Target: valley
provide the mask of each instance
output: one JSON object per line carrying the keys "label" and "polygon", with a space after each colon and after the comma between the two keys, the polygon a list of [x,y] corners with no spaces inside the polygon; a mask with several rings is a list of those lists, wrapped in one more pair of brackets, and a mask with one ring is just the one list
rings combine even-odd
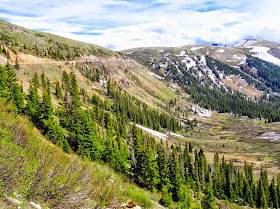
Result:
{"label": "valley", "polygon": [[[90,207],[95,208],[118,208],[131,199],[144,208],[200,208],[207,195],[212,195],[216,206],[227,208],[264,207],[257,199],[264,196],[258,192],[256,188],[265,189],[274,186],[274,179],[278,179],[278,191],[280,179],[280,102],[279,71],[280,49],[278,44],[261,40],[246,40],[234,46],[194,45],[179,47],[162,47],[130,49],[118,52],[94,45],[79,42],[50,34],[29,30],[6,22],[0,21],[0,61],[1,67],[0,110],[0,135],[2,139],[0,147],[0,198],[4,201],[7,194],[12,196],[15,191],[21,194],[25,202],[35,200],[47,207],[59,208],[66,204],[68,208]],[[275,204],[272,194],[268,192],[266,204]],[[10,163],[17,172],[13,175],[6,169]],[[56,159],[62,164],[62,169],[55,163]],[[15,133],[14,137],[9,137],[8,132]],[[16,157],[27,160],[17,162]],[[13,155],[12,150],[14,146],[17,152]],[[97,192],[91,189],[97,185]],[[41,176],[42,171],[46,172],[46,176]],[[16,180],[23,172],[22,179]],[[26,187],[22,182],[30,182]],[[41,162],[50,162],[46,166]],[[22,162],[23,170],[19,170]],[[111,187],[111,181],[116,183]],[[11,122],[4,118],[10,118]]]}

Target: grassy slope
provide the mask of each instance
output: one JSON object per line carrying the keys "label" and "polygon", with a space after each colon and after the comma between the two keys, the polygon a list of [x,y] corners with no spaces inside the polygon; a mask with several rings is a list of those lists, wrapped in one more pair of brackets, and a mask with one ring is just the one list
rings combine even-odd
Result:
{"label": "grassy slope", "polygon": [[130,199],[143,206],[149,208],[154,206],[150,199],[151,198],[158,201],[159,195],[150,193],[131,184],[125,182],[123,178],[114,173],[114,171],[105,165],[101,165],[97,163],[82,160],[73,154],[68,155],[60,149],[45,139],[29,122],[25,117],[14,115],[12,106],[5,106],[0,102],[0,134],[1,138],[0,149],[0,206],[9,205],[3,199],[3,193],[12,196],[14,192],[21,195],[22,205],[26,207],[30,206],[28,202],[33,201],[41,204],[45,207],[66,208],[74,208],[81,207],[94,208],[98,203],[97,209],[104,206],[113,207],[118,207]]}
{"label": "grassy slope", "polygon": [[[71,54],[75,52],[82,55],[88,55],[93,54],[98,56],[103,55],[117,56],[118,53],[102,47],[95,45],[69,39],[59,36],[48,33],[30,30],[7,22],[0,19],[0,35],[2,43],[6,43],[12,49],[17,52],[21,51],[27,53],[35,55],[44,56],[43,49],[46,49],[50,47],[54,49],[59,49],[63,56],[67,55],[69,50]],[[38,49],[38,53],[35,47],[35,44]]]}
{"label": "grassy slope", "polygon": [[[97,92],[100,96],[106,90],[98,83],[92,83],[77,70],[76,65],[69,65],[65,62],[69,50],[71,55],[77,53],[81,56],[75,57],[71,57],[71,60],[76,59],[80,64],[90,60],[96,68],[98,68],[109,78],[122,86],[126,91],[140,100],[144,101],[149,105],[162,111],[165,111],[166,103],[171,99],[179,98],[169,87],[173,83],[164,82],[149,74],[149,70],[135,61],[119,55],[119,53],[94,45],[72,40],[51,34],[47,33],[30,30],[15,25],[2,20],[0,20],[0,45],[4,45],[9,52],[10,58],[8,61],[14,65],[17,57],[22,69],[16,72],[19,80],[23,85],[24,91],[27,92],[29,87],[29,82],[35,71],[40,76],[44,72],[53,85],[57,81],[61,81],[62,73],[64,70],[68,72],[73,71],[75,72],[80,87],[85,89],[89,95]],[[55,50],[59,49],[60,53],[64,56],[65,60],[58,61],[52,58],[49,53],[45,54],[45,50],[51,48]],[[178,103],[188,109],[189,104],[185,99],[181,99]],[[1,53],[0,58],[0,63],[5,64],[7,60]],[[57,103],[54,96],[53,98],[54,103]],[[93,85],[97,89],[92,89]],[[1,63],[1,55],[3,59]],[[38,49],[35,49],[35,44]]]}

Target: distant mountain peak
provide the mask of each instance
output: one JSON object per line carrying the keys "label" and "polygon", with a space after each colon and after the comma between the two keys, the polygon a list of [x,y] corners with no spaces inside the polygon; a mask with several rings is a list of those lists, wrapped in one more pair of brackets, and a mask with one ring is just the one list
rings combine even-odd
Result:
{"label": "distant mountain peak", "polygon": [[239,43],[234,46],[236,47],[242,47],[249,46],[257,42],[261,41],[261,39],[243,39],[243,40],[239,42]]}

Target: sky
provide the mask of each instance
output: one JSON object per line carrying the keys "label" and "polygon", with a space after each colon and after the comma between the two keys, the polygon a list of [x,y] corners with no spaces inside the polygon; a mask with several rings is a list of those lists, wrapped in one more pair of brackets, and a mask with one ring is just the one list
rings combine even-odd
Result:
{"label": "sky", "polygon": [[74,0],[0,0],[0,19],[2,19],[27,28],[52,33],[73,39],[95,44],[115,50],[120,50],[139,47],[164,46],[179,46],[197,44],[209,44],[213,43],[230,44],[234,44],[245,38],[256,38],[263,39],[280,43],[280,0]]}

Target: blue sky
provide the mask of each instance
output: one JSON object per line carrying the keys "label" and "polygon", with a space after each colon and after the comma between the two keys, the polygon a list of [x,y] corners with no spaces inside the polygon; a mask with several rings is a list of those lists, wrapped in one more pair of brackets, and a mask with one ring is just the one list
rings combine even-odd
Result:
{"label": "blue sky", "polygon": [[280,17],[278,9],[280,8],[280,1],[274,0],[163,0],[74,0],[47,0],[43,1],[37,0],[0,0],[0,18],[30,29],[45,31],[81,41],[92,43],[117,50],[139,47],[156,46],[179,46],[191,44],[212,43],[218,43],[233,44],[244,38],[259,38],[277,42],[280,42]]}

